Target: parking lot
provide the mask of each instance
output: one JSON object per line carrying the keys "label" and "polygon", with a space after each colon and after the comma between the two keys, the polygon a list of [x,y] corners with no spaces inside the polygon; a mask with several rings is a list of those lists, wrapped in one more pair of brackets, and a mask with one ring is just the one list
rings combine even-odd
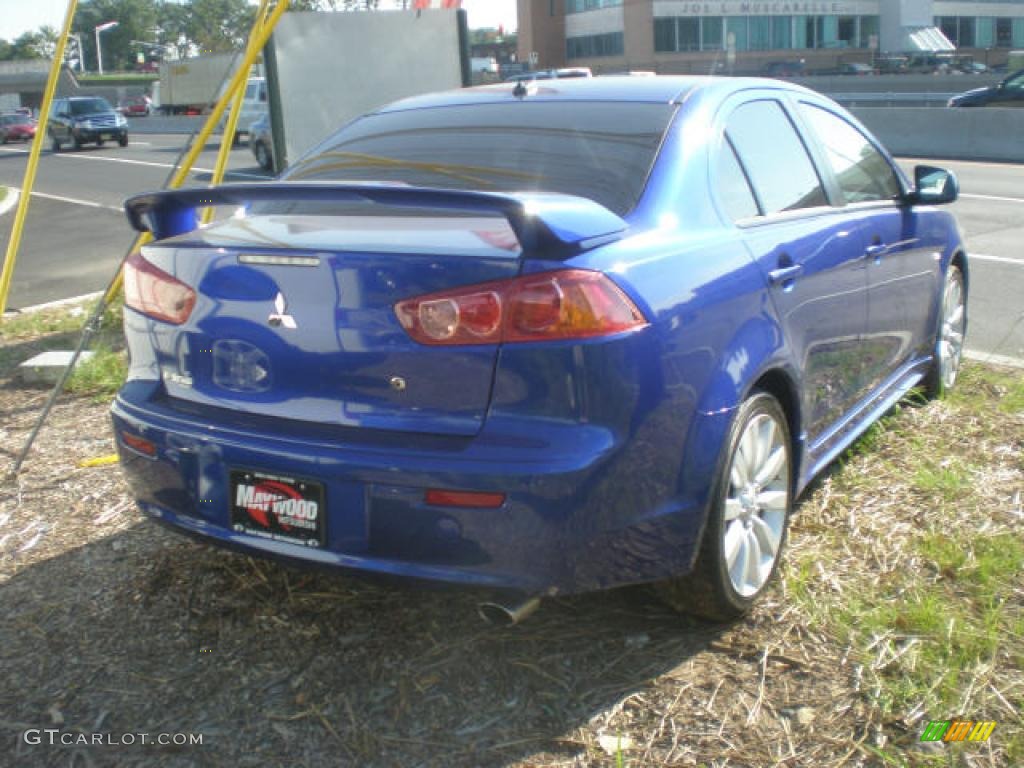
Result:
{"label": "parking lot", "polygon": [[[122,148],[110,143],[100,149],[90,145],[78,151],[66,149],[56,155],[46,148],[41,160],[8,306],[15,309],[93,292],[105,288],[133,235],[121,207],[126,196],[162,187],[174,167],[187,134],[131,134],[129,146]],[[18,187],[22,181],[28,154],[27,146],[0,146],[0,185]],[[256,164],[245,142],[232,149],[227,181],[263,179],[268,176]],[[188,184],[199,185],[209,182],[216,159],[218,140],[215,136],[201,156]],[[0,217],[0,240],[7,242],[13,215]]]}

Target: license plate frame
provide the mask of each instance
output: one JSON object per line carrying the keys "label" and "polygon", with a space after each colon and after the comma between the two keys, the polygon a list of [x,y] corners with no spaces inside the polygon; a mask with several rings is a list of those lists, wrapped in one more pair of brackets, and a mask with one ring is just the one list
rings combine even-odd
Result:
{"label": "license plate frame", "polygon": [[323,483],[307,479],[256,470],[236,468],[229,471],[229,513],[231,529],[237,532],[312,548],[322,548],[326,541],[326,493]]}

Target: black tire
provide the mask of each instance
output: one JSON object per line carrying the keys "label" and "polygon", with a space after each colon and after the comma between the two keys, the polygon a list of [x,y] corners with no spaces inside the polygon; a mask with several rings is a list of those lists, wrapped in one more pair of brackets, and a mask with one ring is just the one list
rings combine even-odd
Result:
{"label": "black tire", "polygon": [[254,148],[254,153],[258,163],[261,168],[267,171],[272,171],[272,166],[273,166],[271,154],[264,142],[260,141],[256,141]]}
{"label": "black tire", "polygon": [[[755,391],[743,403],[735,415],[712,489],[712,503],[694,570],[686,576],[670,579],[655,586],[659,596],[675,609],[713,621],[730,621],[746,614],[772,583],[781,561],[793,499],[793,460],[791,439],[786,416],[778,401],[767,392]],[[783,451],[784,464],[768,480],[762,490],[755,481],[747,482],[742,493],[734,487],[732,479],[736,462],[743,462],[751,447],[746,442],[741,455],[741,442],[751,429],[756,439],[769,434],[766,424],[769,420],[773,426],[764,465],[768,467],[780,447]],[[750,544],[752,539],[762,542],[770,530],[776,548],[768,571],[760,543]],[[738,542],[733,548],[734,572],[742,554],[741,576],[731,575],[725,541],[727,536]],[[771,496],[771,509],[758,509],[759,500]],[[745,584],[745,580],[752,569],[760,585]],[[740,578],[741,588],[737,588],[735,578]],[[755,458],[750,456],[750,463],[756,466]],[[727,508],[732,519],[726,520]]]}
{"label": "black tire", "polygon": [[61,143],[56,137],[52,137],[51,146],[53,153],[59,153],[61,150]]}
{"label": "black tire", "polygon": [[128,138],[127,134],[126,134],[118,138],[118,143],[120,147],[126,147],[128,144]]}
{"label": "black tire", "polygon": [[100,139],[96,141],[96,146],[100,148],[104,146],[106,140]]}
{"label": "black tire", "polygon": [[72,140],[73,146],[75,150],[79,150],[83,147],[83,142],[77,136],[73,135]]}
{"label": "black tire", "polygon": [[[967,327],[967,301],[966,286],[961,269],[954,264],[950,264],[944,280],[937,313],[935,340],[933,347],[933,361],[922,383],[925,394],[929,399],[938,399],[943,397],[955,384],[962,359],[963,342]],[[961,314],[957,317],[953,304],[958,304]]]}

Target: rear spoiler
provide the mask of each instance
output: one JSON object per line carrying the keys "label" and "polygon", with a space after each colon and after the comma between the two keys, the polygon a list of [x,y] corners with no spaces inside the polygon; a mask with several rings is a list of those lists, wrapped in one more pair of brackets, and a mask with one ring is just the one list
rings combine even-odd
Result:
{"label": "rear spoiler", "polygon": [[247,206],[252,203],[304,201],[333,202],[370,202],[399,207],[440,209],[473,213],[499,213],[507,218],[523,249],[539,255],[545,254],[566,257],[620,236],[629,226],[622,218],[593,200],[570,195],[539,193],[497,193],[372,184],[303,183],[278,182],[249,184],[231,184],[208,188],[196,188],[148,193],[135,196],[125,201],[125,209],[132,226],[140,232],[152,232],[154,239],[159,240],[192,231],[198,227],[198,209],[210,206]]}

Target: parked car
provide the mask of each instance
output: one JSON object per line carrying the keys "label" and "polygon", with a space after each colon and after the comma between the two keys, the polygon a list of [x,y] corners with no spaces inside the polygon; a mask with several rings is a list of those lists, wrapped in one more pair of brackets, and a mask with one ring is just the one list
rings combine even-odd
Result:
{"label": "parked car", "polygon": [[[268,112],[268,96],[265,78],[261,77],[255,77],[248,80],[243,98],[240,115],[236,125],[235,135],[231,138],[233,144],[239,143],[242,135],[247,133],[248,127]],[[229,114],[226,110],[218,124],[218,130],[224,132]]]}
{"label": "parked car", "polygon": [[592,69],[586,67],[573,67],[569,68],[563,68],[533,71],[505,78],[505,82],[529,82],[537,80],[559,79],[570,78],[586,78],[593,77]]}
{"label": "parked car", "polygon": [[264,114],[261,118],[253,123],[249,129],[249,146],[259,166],[266,171],[273,171],[274,167],[273,156],[273,141],[269,114]]}
{"label": "parked car", "polygon": [[78,149],[89,142],[101,147],[107,140],[116,140],[122,148],[128,144],[127,120],[121,115],[116,113],[109,103],[103,97],[71,97],[54,100],[47,128],[54,152],[59,152],[64,144],[68,143]]}
{"label": "parked car", "polygon": [[149,116],[152,112],[152,103],[150,97],[146,95],[138,95],[124,100],[120,106],[121,113],[128,116]]}
{"label": "parked car", "polygon": [[[736,78],[602,77],[554,81],[532,93],[506,84],[406,99],[346,125],[290,167],[280,181],[150,193],[126,201],[132,226],[156,238],[126,264],[124,324],[131,368],[111,411],[121,464],[142,512],[162,524],[216,544],[301,564],[510,590],[510,598],[482,608],[514,621],[544,597],[652,581],[671,604],[715,620],[740,616],[764,593],[778,567],[793,502],[815,476],[914,386],[937,396],[956,381],[966,323],[967,258],[953,214],[936,206],[956,200],[958,183],[949,171],[919,165],[912,183],[856,118],[819,93],[779,81]],[[236,215],[199,229],[196,208],[228,206]]]}
{"label": "parked car", "polygon": [[978,74],[987,74],[990,70],[986,65],[980,62],[972,60],[967,60],[957,63],[957,71],[965,74],[969,74],[973,75]]}
{"label": "parked car", "polygon": [[874,60],[874,65],[879,74],[904,74],[908,71],[909,63],[909,59],[906,55],[892,54],[885,54],[877,56]]}
{"label": "parked car", "polygon": [[773,61],[766,64],[762,69],[762,74],[767,77],[780,78],[802,77],[806,74],[805,63],[803,60],[790,60],[788,61]]}
{"label": "parked car", "polygon": [[982,106],[1005,107],[1024,107],[1024,69],[1010,75],[995,85],[970,90],[952,97],[948,102],[948,107],[977,107]]}
{"label": "parked car", "polygon": [[0,143],[5,144],[12,141],[30,141],[34,139],[38,125],[30,116],[20,113],[0,115]]}
{"label": "parked car", "polygon": [[861,62],[845,62],[839,68],[837,74],[845,76],[868,76],[877,74],[876,70],[871,65]]}

